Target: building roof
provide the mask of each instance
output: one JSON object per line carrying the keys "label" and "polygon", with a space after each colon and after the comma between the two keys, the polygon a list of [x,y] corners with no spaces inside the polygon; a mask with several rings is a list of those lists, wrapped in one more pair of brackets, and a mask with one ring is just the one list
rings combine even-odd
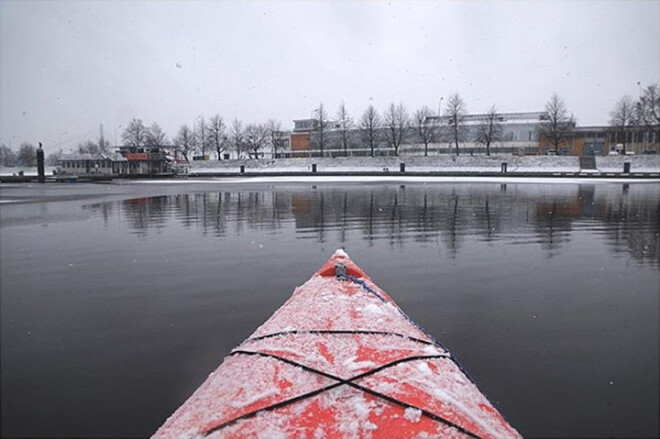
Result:
{"label": "building roof", "polygon": [[111,158],[107,155],[101,154],[97,154],[85,153],[73,152],[75,153],[63,154],[60,158],[60,160],[80,161],[89,160],[108,160]]}
{"label": "building roof", "polygon": [[59,159],[59,161],[87,161],[106,160],[110,160],[114,162],[123,162],[129,160],[116,151],[110,154],[96,154],[73,152],[75,153],[62,154]]}
{"label": "building roof", "polygon": [[[546,112],[515,112],[513,113],[497,113],[499,123],[522,123],[529,122],[536,123],[540,122],[546,118]],[[463,117],[463,122],[467,123],[488,120],[489,114],[468,114]],[[446,122],[450,120],[450,116],[430,116],[426,119],[431,122],[437,123],[438,121],[442,122]]]}

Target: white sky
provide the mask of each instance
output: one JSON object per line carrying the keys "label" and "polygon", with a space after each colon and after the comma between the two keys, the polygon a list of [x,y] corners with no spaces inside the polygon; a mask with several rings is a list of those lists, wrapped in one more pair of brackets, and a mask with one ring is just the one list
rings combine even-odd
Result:
{"label": "white sky", "polygon": [[0,1],[0,141],[17,149],[21,141],[43,142],[47,151],[73,148],[77,142],[97,138],[100,123],[111,144],[131,118],[139,117],[147,124],[157,121],[171,137],[183,123],[191,125],[198,116],[222,115],[227,122],[236,117],[247,123],[275,118],[291,128],[293,119],[306,117],[322,101],[333,115],[342,99],[356,119],[372,102],[380,112],[392,101],[402,101],[411,112],[425,104],[436,111],[441,97],[457,92],[465,99],[469,112],[484,112],[494,103],[500,111],[540,111],[554,90],[560,94],[581,125],[607,124],[612,106],[623,95],[639,96],[638,80],[643,86],[660,81],[660,1],[397,1],[205,1]]}

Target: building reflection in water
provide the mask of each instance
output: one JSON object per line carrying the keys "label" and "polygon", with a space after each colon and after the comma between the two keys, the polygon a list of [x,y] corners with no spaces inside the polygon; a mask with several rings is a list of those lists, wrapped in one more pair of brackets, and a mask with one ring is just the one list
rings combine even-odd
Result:
{"label": "building reflection in water", "polygon": [[356,238],[365,240],[370,245],[379,240],[387,240],[391,246],[402,248],[409,244],[439,242],[453,255],[457,255],[466,239],[478,239],[491,243],[499,240],[537,242],[551,258],[559,248],[571,241],[573,232],[578,230],[602,235],[613,252],[629,252],[637,261],[660,265],[658,249],[660,200],[657,191],[637,184],[627,188],[623,185],[508,185],[315,186],[292,186],[244,190],[236,186],[233,191],[184,193],[101,203],[87,206],[100,214],[107,225],[115,209],[119,210],[124,222],[138,235],[162,231],[171,220],[206,236],[221,238],[230,234],[241,235],[255,231],[281,233],[284,228],[294,227],[297,239],[312,239],[322,243],[331,237],[343,243]]}

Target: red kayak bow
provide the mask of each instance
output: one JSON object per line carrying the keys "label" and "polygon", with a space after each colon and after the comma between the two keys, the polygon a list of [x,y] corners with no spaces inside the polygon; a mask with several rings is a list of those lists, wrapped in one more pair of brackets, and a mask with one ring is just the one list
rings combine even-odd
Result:
{"label": "red kayak bow", "polygon": [[320,270],[294,292],[291,298],[245,341],[228,355],[223,362],[179,409],[155,433],[154,438],[477,438],[520,438],[519,433],[509,425],[469,378],[447,350],[403,312],[342,250],[338,250]]}

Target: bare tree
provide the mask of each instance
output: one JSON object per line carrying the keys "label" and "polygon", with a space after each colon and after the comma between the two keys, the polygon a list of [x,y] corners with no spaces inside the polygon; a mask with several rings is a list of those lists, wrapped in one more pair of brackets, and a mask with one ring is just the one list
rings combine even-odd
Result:
{"label": "bare tree", "polygon": [[273,119],[270,119],[267,124],[267,128],[271,143],[273,151],[273,157],[274,159],[277,155],[278,150],[284,149],[287,141],[285,132],[282,130],[280,122]]}
{"label": "bare tree", "polygon": [[375,157],[375,150],[380,140],[380,135],[379,130],[381,127],[381,119],[376,109],[371,104],[363,114],[360,120],[360,131],[363,142],[370,146],[371,157]]}
{"label": "bare tree", "polygon": [[86,153],[90,154],[94,156],[104,155],[109,153],[110,146],[108,141],[104,140],[103,138],[99,138],[98,144],[91,140],[86,140],[88,141],[77,143],[76,150],[80,153]]}
{"label": "bare tree", "polygon": [[177,151],[181,153],[186,161],[189,161],[189,155],[192,151],[194,147],[194,135],[192,131],[188,126],[184,124],[180,128],[177,135],[174,139],[174,145]]}
{"label": "bare tree", "polygon": [[79,154],[90,154],[93,156],[98,156],[101,152],[98,144],[88,139],[87,141],[79,143],[76,148]]}
{"label": "bare tree", "polygon": [[398,151],[403,139],[403,135],[409,123],[409,118],[406,109],[402,103],[396,105],[392,102],[384,114],[384,123],[386,130],[386,136],[387,142],[390,147],[394,148],[395,156],[398,156]]}
{"label": "bare tree", "polygon": [[158,147],[165,146],[168,142],[167,136],[162,129],[158,124],[154,122],[148,129],[146,136],[145,146]]}
{"label": "bare tree", "polygon": [[429,119],[433,114],[431,110],[426,106],[425,106],[415,112],[414,117],[415,130],[419,141],[424,144],[424,155],[428,157],[428,145],[434,141],[435,133],[432,126],[429,121]]}
{"label": "bare tree", "polygon": [[625,95],[616,103],[614,108],[610,113],[610,125],[616,129],[617,143],[622,143],[623,147],[623,154],[626,155],[626,147],[631,127],[635,122],[636,110],[632,99],[627,95]]}
{"label": "bare tree", "polygon": [[207,151],[211,148],[210,136],[210,132],[204,118],[200,117],[200,121],[194,129],[194,143],[196,151],[205,159]]}
{"label": "bare tree", "polygon": [[141,119],[134,118],[131,121],[124,131],[123,131],[121,136],[122,140],[126,146],[141,147],[145,145],[147,140],[148,129],[146,128]]}
{"label": "bare tree", "polygon": [[645,88],[641,97],[637,105],[638,118],[640,123],[654,130],[655,132],[655,143],[660,142],[660,115],[660,90],[657,84],[652,84]]}
{"label": "bare tree", "polygon": [[221,155],[225,150],[227,145],[227,141],[226,128],[222,117],[218,113],[210,118],[208,125],[209,133],[209,138],[211,147],[215,148],[217,155],[217,160],[221,160]]}
{"label": "bare tree", "polygon": [[27,142],[23,142],[20,146],[17,156],[17,164],[21,166],[29,167],[33,167],[37,165],[36,160],[37,162],[36,153],[36,148],[31,144]]}
{"label": "bare tree", "polygon": [[545,109],[544,121],[541,125],[540,132],[554,148],[557,153],[560,154],[560,148],[572,135],[575,125],[575,121],[572,115],[569,115],[568,111],[564,102],[555,92],[546,104]]}
{"label": "bare tree", "polygon": [[0,145],[0,165],[8,167],[16,166],[17,162],[17,157],[13,150],[4,144]]}
{"label": "bare tree", "polygon": [[324,103],[320,103],[318,107],[314,111],[316,116],[318,135],[318,144],[320,151],[321,156],[325,155],[324,154],[325,138],[325,132],[328,125],[328,120],[327,113],[323,104]]}
{"label": "bare tree", "polygon": [[231,144],[233,148],[236,151],[238,159],[242,157],[245,142],[244,141],[244,131],[242,123],[238,119],[234,119],[231,126],[229,130],[229,137]]}
{"label": "bare tree", "polygon": [[57,166],[63,154],[62,148],[58,150],[49,154],[48,155],[45,160],[45,164],[49,165],[50,166]]}
{"label": "bare tree", "polygon": [[490,148],[491,144],[501,141],[503,136],[503,129],[500,118],[495,106],[493,105],[486,114],[484,119],[480,121],[476,128],[476,142],[481,145],[485,146],[487,155],[490,156]]}
{"label": "bare tree", "polygon": [[99,140],[98,144],[100,153],[104,155],[108,155],[111,151],[110,150],[110,142],[101,137]]}
{"label": "bare tree", "polygon": [[337,115],[337,119],[339,124],[341,137],[341,145],[346,155],[349,147],[350,139],[350,132],[353,127],[353,121],[346,109],[344,102],[342,102],[338,110]]}
{"label": "bare tree", "polygon": [[268,130],[265,124],[248,124],[244,131],[245,145],[248,152],[249,158],[253,158],[257,159],[262,148],[266,145],[268,137]]}
{"label": "bare tree", "polygon": [[457,92],[449,97],[446,106],[446,114],[450,126],[452,142],[455,144],[455,150],[457,157],[459,154],[459,142],[464,141],[465,133],[465,129],[463,125],[464,120],[467,110],[464,102]]}

